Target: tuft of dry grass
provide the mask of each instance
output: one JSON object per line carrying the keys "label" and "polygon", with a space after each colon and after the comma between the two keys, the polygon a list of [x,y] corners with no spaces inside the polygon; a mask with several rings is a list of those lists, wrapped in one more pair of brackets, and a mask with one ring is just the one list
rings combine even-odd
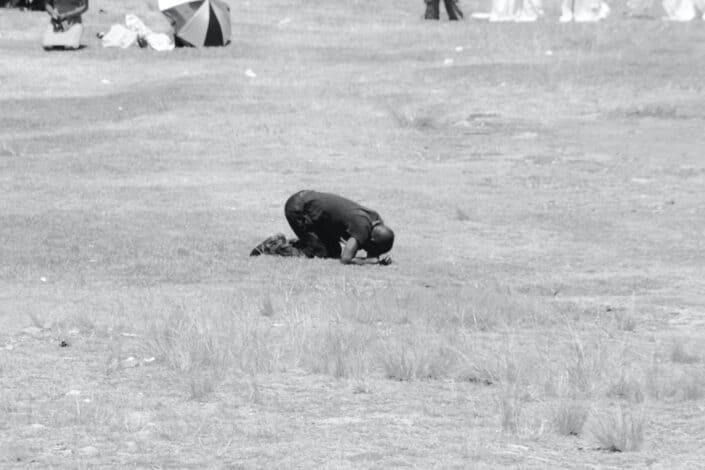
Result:
{"label": "tuft of dry grass", "polygon": [[672,346],[670,353],[670,360],[675,363],[686,364],[692,364],[696,363],[700,361],[700,357],[687,351],[682,341],[676,341]]}
{"label": "tuft of dry grass", "polygon": [[417,379],[437,379],[451,376],[455,370],[458,360],[457,354],[435,336],[418,333],[399,337],[387,338],[380,344],[378,357],[383,369],[385,377],[395,380],[406,381]]}
{"label": "tuft of dry grass", "polygon": [[522,391],[520,386],[519,367],[513,360],[508,359],[505,365],[505,369],[500,392],[499,401],[501,423],[501,427],[504,432],[514,434],[518,432],[519,428],[519,424],[523,406],[522,399]]}
{"label": "tuft of dry grass", "polygon": [[644,394],[643,387],[640,381],[631,374],[623,370],[618,380],[615,381],[609,385],[606,395],[610,397],[622,399],[632,403],[642,403],[644,400]]}
{"label": "tuft of dry grass", "polygon": [[538,302],[532,299],[496,282],[465,289],[459,295],[449,306],[449,310],[460,325],[480,331],[487,331],[519,325],[534,325],[541,324],[550,317],[551,309],[547,304]]}
{"label": "tuft of dry grass", "polygon": [[419,130],[428,130],[435,129],[440,125],[437,121],[436,116],[424,110],[419,110],[397,109],[390,108],[389,112],[392,117],[400,127]]}
{"label": "tuft of dry grass", "polygon": [[598,442],[601,449],[613,452],[626,452],[637,451],[642,448],[644,441],[645,418],[641,413],[635,414],[628,408],[624,407],[620,407],[618,411],[608,412],[596,415],[591,430],[592,433]]}
{"label": "tuft of dry grass", "polygon": [[468,215],[466,211],[462,210],[460,207],[456,207],[456,219],[460,221],[467,221],[471,220],[470,216]]}
{"label": "tuft of dry grass", "polygon": [[565,401],[560,403],[554,412],[553,421],[553,425],[555,429],[559,434],[567,436],[579,436],[582,432],[586,421],[588,417],[588,409],[583,402],[569,402]]}
{"label": "tuft of dry grass", "polygon": [[28,316],[30,317],[31,322],[33,326],[42,330],[50,329],[54,326],[55,322],[51,321],[45,321],[40,318],[35,312],[28,312]]}
{"label": "tuft of dry grass", "polygon": [[199,400],[214,392],[219,383],[223,380],[225,371],[221,368],[217,367],[202,367],[192,369],[188,375],[188,387],[191,399]]}
{"label": "tuft of dry grass", "polygon": [[656,364],[649,368],[645,373],[645,383],[648,394],[653,398],[659,400],[676,402],[691,401],[696,401],[705,398],[705,373],[697,369],[675,369]]}
{"label": "tuft of dry grass", "polygon": [[227,336],[221,334],[219,328],[202,320],[191,312],[187,312],[181,307],[177,307],[161,322],[156,321],[151,325],[148,337],[145,341],[145,346],[149,353],[166,363],[169,368],[186,377],[191,398],[199,399],[212,392],[224,376],[230,365],[232,357],[231,350],[227,342]]}
{"label": "tuft of dry grass", "polygon": [[630,312],[622,310],[615,311],[614,317],[617,328],[621,331],[633,332],[636,331],[637,323],[637,317],[634,312]]}
{"label": "tuft of dry grass", "polygon": [[569,383],[577,392],[588,395],[592,394],[601,381],[606,369],[608,350],[605,344],[598,340],[585,343],[575,334],[573,334],[573,340],[570,346],[572,354],[567,365],[567,370]]}
{"label": "tuft of dry grass", "polygon": [[306,345],[306,351],[303,361],[313,373],[327,374],[337,378],[361,378],[368,374],[371,368],[370,350],[375,338],[374,332],[370,329],[359,326],[352,326],[334,323],[320,329],[313,330],[309,333]]}
{"label": "tuft of dry grass", "polygon": [[272,317],[275,315],[275,311],[270,296],[268,296],[263,299],[262,305],[260,309],[260,315],[264,316],[265,317]]}

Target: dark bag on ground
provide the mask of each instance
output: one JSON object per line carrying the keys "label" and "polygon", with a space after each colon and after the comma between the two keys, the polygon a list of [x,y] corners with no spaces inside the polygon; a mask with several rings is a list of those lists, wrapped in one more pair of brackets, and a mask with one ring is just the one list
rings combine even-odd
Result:
{"label": "dark bag on ground", "polygon": [[304,253],[298,239],[287,239],[284,234],[279,233],[265,239],[262,243],[258,244],[250,253],[250,256],[269,255],[289,257],[297,257],[304,256]]}

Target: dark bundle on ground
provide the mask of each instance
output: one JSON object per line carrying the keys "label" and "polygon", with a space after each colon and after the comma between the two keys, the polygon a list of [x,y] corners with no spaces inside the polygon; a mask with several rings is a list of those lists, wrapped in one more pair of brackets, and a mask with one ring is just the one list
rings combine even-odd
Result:
{"label": "dark bundle on ground", "polygon": [[279,233],[265,239],[262,243],[259,244],[251,251],[250,256],[269,255],[292,257],[304,256],[299,240],[295,239],[287,240],[284,234]]}

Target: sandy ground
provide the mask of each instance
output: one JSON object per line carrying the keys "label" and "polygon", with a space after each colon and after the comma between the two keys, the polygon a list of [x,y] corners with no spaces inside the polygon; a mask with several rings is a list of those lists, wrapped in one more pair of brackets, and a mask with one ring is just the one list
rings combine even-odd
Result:
{"label": "sandy ground", "polygon": [[[705,329],[704,238],[705,59],[703,26],[618,17],[597,25],[451,23],[422,21],[423,5],[395,2],[268,1],[239,3],[233,14],[233,43],[226,48],[170,52],[102,49],[95,35],[125,14],[117,2],[92,2],[82,51],[45,53],[38,45],[47,15],[5,10],[0,16],[0,466],[75,467],[357,468],[610,467],[698,468],[703,466],[705,375],[702,351]],[[397,234],[392,267],[363,269],[342,267],[334,262],[246,257],[263,237],[287,229],[282,207],[288,195],[303,187],[334,191],[376,208]],[[236,310],[244,329],[253,334],[245,361],[219,376],[213,392],[193,398],[191,376],[174,368],[150,346],[149,326],[182,309],[217,323]],[[462,336],[464,357],[495,358],[505,367],[485,381],[447,369],[429,378],[390,381],[374,352],[400,338],[417,355],[434,343],[456,345]],[[644,445],[632,452],[605,452],[590,431],[600,413],[622,407],[644,415]],[[601,358],[589,388],[551,393],[541,386],[562,374],[572,344],[581,344]],[[566,436],[552,429],[552,410],[566,400],[582,402],[591,416],[579,436]],[[483,310],[503,315],[497,325],[456,328],[454,312]],[[631,400],[604,391],[632,371],[646,399]],[[517,429],[502,425],[503,399],[511,392],[522,410]],[[158,30],[165,27],[155,10],[133,1],[130,5]],[[360,355],[331,352],[321,331],[329,332]],[[332,372],[325,358],[336,356],[353,371]],[[514,361],[524,372],[514,388],[508,369]],[[683,344],[685,357],[672,353]],[[488,302],[485,292],[501,293]]]}

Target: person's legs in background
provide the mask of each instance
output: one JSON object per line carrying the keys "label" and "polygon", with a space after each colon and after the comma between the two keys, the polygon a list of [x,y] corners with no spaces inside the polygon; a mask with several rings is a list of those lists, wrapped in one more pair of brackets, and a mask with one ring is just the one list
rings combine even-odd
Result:
{"label": "person's legs in background", "polygon": [[426,9],[425,13],[424,18],[428,20],[439,20],[439,6],[440,0],[425,0],[426,5]]}
{"label": "person's legs in background", "polygon": [[[456,0],[444,0],[444,4],[449,18],[452,22],[463,18],[463,14],[458,5]],[[439,9],[440,0],[425,0],[426,8],[424,18],[428,20],[438,20],[440,15],[439,13]]]}
{"label": "person's legs in background", "polygon": [[458,5],[456,0],[444,0],[445,7],[450,21],[455,21],[463,18],[463,14]]}

